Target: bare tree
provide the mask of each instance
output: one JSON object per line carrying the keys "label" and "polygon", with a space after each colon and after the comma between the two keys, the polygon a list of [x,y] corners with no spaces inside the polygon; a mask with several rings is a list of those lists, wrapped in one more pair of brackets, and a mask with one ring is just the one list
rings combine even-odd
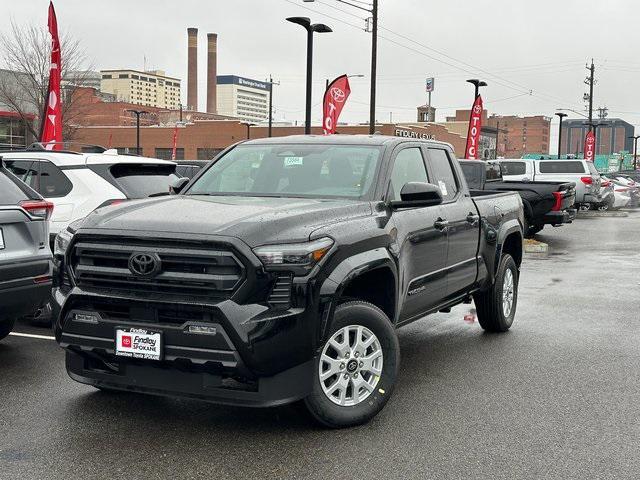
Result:
{"label": "bare tree", "polygon": [[[10,32],[0,35],[0,57],[6,70],[0,70],[0,102],[19,114],[30,132],[35,138],[39,138],[40,118],[43,112],[47,94],[50,66],[51,38],[47,28],[30,25],[19,25],[12,21]],[[63,80],[62,90],[63,138],[69,138],[74,129],[73,120],[79,113],[75,105],[74,91],[85,83],[87,78],[86,56],[78,41],[67,34],[61,36],[62,67],[61,72]],[[32,123],[28,120],[34,114],[37,120]]]}

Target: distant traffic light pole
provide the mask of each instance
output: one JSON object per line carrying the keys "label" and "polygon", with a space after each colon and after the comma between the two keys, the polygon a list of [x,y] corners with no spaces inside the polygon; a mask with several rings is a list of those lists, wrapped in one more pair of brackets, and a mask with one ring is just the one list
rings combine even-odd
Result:
{"label": "distant traffic light pole", "polygon": [[306,94],[305,117],[305,134],[311,134],[311,107],[312,85],[313,42],[313,33],[328,33],[333,31],[329,26],[320,23],[316,24],[312,24],[309,18],[305,17],[290,17],[285,20],[301,26],[307,31],[307,50],[306,85]]}
{"label": "distant traffic light pole", "polygon": [[142,110],[138,110],[128,109],[125,111],[132,113],[136,115],[136,154],[140,156],[140,115],[148,113],[149,112]]}

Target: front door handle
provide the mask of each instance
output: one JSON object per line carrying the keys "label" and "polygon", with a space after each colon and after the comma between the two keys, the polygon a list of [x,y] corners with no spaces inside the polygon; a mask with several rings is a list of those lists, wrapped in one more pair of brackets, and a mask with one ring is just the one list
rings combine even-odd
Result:
{"label": "front door handle", "polygon": [[442,232],[446,231],[447,227],[448,227],[449,223],[446,219],[443,219],[439,217],[434,223],[434,228]]}
{"label": "front door handle", "polygon": [[466,218],[466,221],[470,224],[474,226],[476,225],[479,220],[480,216],[469,211],[469,213]]}

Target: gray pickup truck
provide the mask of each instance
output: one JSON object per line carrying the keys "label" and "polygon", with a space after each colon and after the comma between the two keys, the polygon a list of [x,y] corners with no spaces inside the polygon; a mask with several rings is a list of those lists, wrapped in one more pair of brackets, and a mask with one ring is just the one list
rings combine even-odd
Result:
{"label": "gray pickup truck", "polygon": [[72,379],[103,389],[189,397],[232,405],[271,406],[303,399],[311,414],[326,426],[341,427],[363,423],[378,413],[390,397],[398,375],[400,353],[396,328],[463,302],[475,301],[479,322],[486,331],[503,332],[510,328],[515,314],[523,241],[523,205],[518,193],[482,191],[471,194],[449,144],[376,136],[297,136],[247,141],[228,149],[186,184],[183,178],[172,185],[178,194],[103,207],[58,235],[56,241],[55,336],[66,352],[66,367]]}

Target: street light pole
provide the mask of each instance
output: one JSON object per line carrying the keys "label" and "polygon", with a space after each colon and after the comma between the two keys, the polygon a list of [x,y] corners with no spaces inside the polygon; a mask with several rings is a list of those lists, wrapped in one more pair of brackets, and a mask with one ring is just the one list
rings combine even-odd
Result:
{"label": "street light pole", "polygon": [[376,94],[377,52],[378,24],[378,0],[373,0],[372,15],[372,40],[371,63],[371,75],[370,98],[370,117],[369,134],[375,134],[376,110]]}
{"label": "street light pole", "polygon": [[[378,0],[372,0],[371,8],[370,9],[347,0],[335,0],[335,1],[369,13],[371,14],[371,28],[372,38],[371,61],[371,74],[370,97],[370,108],[369,131],[370,135],[375,133],[375,127],[376,93],[377,53],[378,29]],[[314,2],[316,0],[303,0],[303,2],[310,3]],[[368,32],[369,22],[367,18],[367,27],[366,31]]]}
{"label": "street light pole", "polygon": [[554,114],[559,117],[559,124],[558,145],[558,159],[562,158],[561,157],[562,134],[562,128],[563,118],[567,117],[568,115],[564,113],[560,112]]}
{"label": "street light pole", "polygon": [[327,33],[332,32],[332,29],[328,26],[324,24],[311,24],[310,18],[304,17],[290,17],[285,20],[299,25],[303,27],[307,32],[306,87],[305,121],[305,134],[311,134],[311,111],[312,89],[313,38],[313,33]]}
{"label": "street light pole", "polygon": [[246,138],[248,141],[250,138],[250,127],[256,125],[255,123],[247,122],[240,122],[247,127],[247,131]]}
{"label": "street light pole", "polygon": [[640,135],[637,136],[631,136],[627,137],[634,140],[634,145],[633,164],[633,169],[636,170],[637,168],[637,148],[638,140],[640,137]]}
{"label": "street light pole", "polygon": [[469,79],[465,81],[474,85],[475,89],[474,101],[478,96],[480,87],[483,87],[489,85],[485,82],[477,79]]}
{"label": "street light pole", "polygon": [[142,110],[138,110],[128,109],[125,111],[132,113],[136,115],[136,154],[140,156],[140,115],[148,113],[149,112]]}

